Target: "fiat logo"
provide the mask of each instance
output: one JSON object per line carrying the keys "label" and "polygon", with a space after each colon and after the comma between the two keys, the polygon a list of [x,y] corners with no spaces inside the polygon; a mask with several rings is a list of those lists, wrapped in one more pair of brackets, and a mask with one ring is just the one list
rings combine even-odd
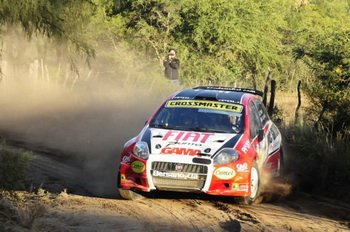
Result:
{"label": "fiat logo", "polygon": [[181,164],[176,164],[175,169],[177,171],[181,171],[183,169],[183,165]]}

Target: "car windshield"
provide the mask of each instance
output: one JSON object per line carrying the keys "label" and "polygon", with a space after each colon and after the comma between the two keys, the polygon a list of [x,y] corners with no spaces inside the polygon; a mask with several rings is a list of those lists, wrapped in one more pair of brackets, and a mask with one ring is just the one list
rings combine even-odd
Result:
{"label": "car windshield", "polygon": [[150,127],[157,128],[180,130],[203,131],[222,133],[242,133],[244,128],[244,109],[243,105],[223,102],[200,100],[169,100],[158,112],[150,123]]}

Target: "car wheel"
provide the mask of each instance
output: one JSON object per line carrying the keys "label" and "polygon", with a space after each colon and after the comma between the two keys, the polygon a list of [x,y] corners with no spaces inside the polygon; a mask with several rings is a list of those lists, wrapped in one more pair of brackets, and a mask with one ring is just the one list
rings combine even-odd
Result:
{"label": "car wheel", "polygon": [[279,176],[283,175],[284,171],[284,158],[283,153],[283,149],[281,146],[280,151],[280,156],[278,162],[278,169],[276,175],[277,177],[281,177]]}
{"label": "car wheel", "polygon": [[126,189],[121,188],[120,181],[121,180],[120,177],[120,173],[118,173],[118,179],[117,183],[118,187],[118,191],[121,198],[128,200],[137,200],[143,198],[143,196],[141,194],[137,193],[132,190]]}
{"label": "car wheel", "polygon": [[121,198],[128,200],[138,200],[143,198],[143,196],[142,195],[135,192],[131,190],[126,189],[118,188],[119,194]]}
{"label": "car wheel", "polygon": [[259,197],[260,183],[260,174],[256,161],[254,161],[254,164],[251,170],[250,182],[250,186],[251,192],[250,196],[241,197],[237,197],[236,200],[237,203],[242,204],[249,205],[253,204],[258,197]]}

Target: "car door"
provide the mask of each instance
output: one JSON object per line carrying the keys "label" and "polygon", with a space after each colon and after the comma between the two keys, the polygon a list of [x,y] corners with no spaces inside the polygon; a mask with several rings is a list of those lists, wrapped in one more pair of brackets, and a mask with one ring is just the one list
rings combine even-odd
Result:
{"label": "car door", "polygon": [[[265,111],[262,104],[259,100],[255,99],[254,100],[250,102],[250,138],[252,143],[255,147],[255,149],[259,156],[261,161],[264,162],[266,159],[268,155],[268,147],[267,130],[264,130],[265,127],[268,126],[267,123],[269,120],[266,110]],[[261,138],[259,138],[259,133],[261,133]]]}

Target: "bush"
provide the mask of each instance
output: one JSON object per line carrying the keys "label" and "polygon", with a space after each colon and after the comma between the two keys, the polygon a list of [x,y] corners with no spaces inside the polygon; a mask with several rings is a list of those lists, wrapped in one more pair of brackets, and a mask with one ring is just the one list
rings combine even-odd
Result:
{"label": "bush", "polygon": [[308,120],[303,123],[286,125],[283,129],[286,136],[285,142],[290,147],[292,151],[290,159],[293,173],[298,176],[299,180],[300,190],[313,193],[344,200],[348,203],[350,187],[349,183],[350,179],[350,134],[348,130],[346,133],[336,133],[335,136],[333,131],[329,131],[327,127],[323,127],[319,124],[316,126]]}
{"label": "bush", "polygon": [[23,189],[26,177],[29,164],[29,161],[33,159],[31,152],[25,151],[21,149],[10,149],[4,142],[0,151],[0,189],[11,190]]}

